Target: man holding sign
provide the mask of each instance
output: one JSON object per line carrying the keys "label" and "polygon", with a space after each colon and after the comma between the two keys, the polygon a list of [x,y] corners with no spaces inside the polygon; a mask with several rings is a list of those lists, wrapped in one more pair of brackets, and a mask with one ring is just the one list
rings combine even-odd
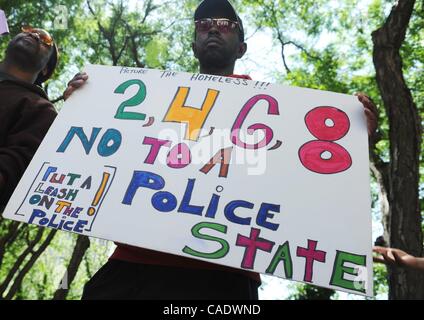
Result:
{"label": "man holding sign", "polygon": [[0,117],[2,121],[0,133],[0,212],[1,212],[19,181],[27,166],[56,116],[54,106],[50,103],[46,94],[38,85],[50,78],[54,71],[58,60],[58,52],[52,38],[45,30],[27,27],[22,29],[23,32],[19,34],[11,40],[7,48],[4,61],[0,63]]}
{"label": "man holding sign", "polygon": [[[260,284],[259,274],[239,269],[232,268],[175,255],[120,244],[110,259],[86,285],[83,294],[83,299],[233,299],[254,300],[258,298],[257,288]],[[200,73],[245,79],[250,79],[249,75],[233,75],[236,60],[242,58],[247,48],[244,38],[244,32],[241,20],[232,6],[227,0],[204,0],[197,8],[194,15],[195,27],[195,37],[192,49],[200,65]],[[367,97],[359,94],[359,100],[363,103],[367,118],[369,135],[373,133],[376,127],[376,112],[375,107]],[[78,74],[69,84],[63,96],[67,99],[77,88],[81,87],[88,78],[87,74]]]}

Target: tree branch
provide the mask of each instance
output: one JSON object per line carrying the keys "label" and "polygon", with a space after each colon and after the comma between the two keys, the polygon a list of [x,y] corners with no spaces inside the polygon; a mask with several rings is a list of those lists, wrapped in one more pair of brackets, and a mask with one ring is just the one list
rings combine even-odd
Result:
{"label": "tree branch", "polygon": [[63,278],[61,279],[67,278],[67,288],[58,288],[54,295],[53,300],[65,300],[72,282],[73,282],[83,258],[90,245],[90,241],[87,236],[79,235],[76,242],[69,264]]}
{"label": "tree branch", "polygon": [[34,251],[30,259],[29,260],[21,270],[18,275],[15,279],[13,284],[10,289],[5,298],[6,300],[12,299],[20,287],[24,278],[26,275],[30,270],[39,257],[44,251],[51,242],[53,239],[57,231],[57,229],[52,229],[45,240],[36,251]]}
{"label": "tree branch", "polygon": [[287,41],[283,44],[286,45],[290,44],[292,45],[299,49],[306,54],[309,58],[317,60],[322,60],[320,57],[310,54],[309,51],[302,46],[293,41]]}
{"label": "tree branch", "polygon": [[9,271],[5,279],[1,285],[0,286],[0,296],[4,296],[3,295],[13,278],[14,278],[15,274],[19,269],[23,262],[26,258],[32,251],[35,246],[41,239],[44,232],[44,228],[39,228],[36,235],[34,239],[28,242],[28,246],[27,247],[19,256],[16,260],[12,267]]}

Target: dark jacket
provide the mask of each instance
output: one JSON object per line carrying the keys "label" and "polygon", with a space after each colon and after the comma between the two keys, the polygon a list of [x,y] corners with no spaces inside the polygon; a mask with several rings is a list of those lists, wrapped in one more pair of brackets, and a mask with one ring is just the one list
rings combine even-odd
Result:
{"label": "dark jacket", "polygon": [[5,74],[0,72],[0,173],[5,180],[3,184],[0,183],[0,212],[2,211],[35,153],[57,114],[54,106],[50,103],[46,94],[42,89],[34,85],[12,78]]}

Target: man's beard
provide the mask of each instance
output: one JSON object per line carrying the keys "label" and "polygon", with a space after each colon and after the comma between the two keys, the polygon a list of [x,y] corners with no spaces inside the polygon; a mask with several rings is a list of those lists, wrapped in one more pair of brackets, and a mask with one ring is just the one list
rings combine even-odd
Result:
{"label": "man's beard", "polygon": [[218,69],[222,69],[232,64],[233,60],[233,56],[230,53],[220,50],[209,49],[204,51],[202,55],[199,56],[199,60],[200,64],[201,65],[208,68]]}
{"label": "man's beard", "polygon": [[12,43],[7,47],[6,54],[7,60],[17,66],[21,70],[27,72],[31,72],[33,73],[38,72],[42,69],[44,64],[43,59],[40,58],[40,45],[36,48],[31,48],[27,46],[17,43]]}

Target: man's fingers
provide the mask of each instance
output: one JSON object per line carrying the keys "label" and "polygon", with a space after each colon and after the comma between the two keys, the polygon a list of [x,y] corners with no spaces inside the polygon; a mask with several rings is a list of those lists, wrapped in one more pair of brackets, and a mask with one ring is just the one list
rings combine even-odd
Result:
{"label": "man's fingers", "polygon": [[72,80],[68,82],[68,85],[66,89],[63,94],[64,100],[67,100],[74,91],[79,88],[82,87],[87,80],[88,78],[88,74],[84,72],[80,73],[78,73],[74,76]]}
{"label": "man's fingers", "polygon": [[63,94],[64,100],[66,101],[75,89],[76,88],[71,87],[73,86],[68,86],[68,87]]}
{"label": "man's fingers", "polygon": [[85,80],[75,80],[71,82],[70,81],[69,86],[70,86],[74,88],[78,88],[82,86],[85,82]]}
{"label": "man's fingers", "polygon": [[74,77],[75,78],[88,78],[88,74],[84,72],[79,72],[81,73],[77,73]]}
{"label": "man's fingers", "polygon": [[[392,251],[384,251],[380,253],[382,254],[382,255],[386,263],[386,264],[393,265],[395,264],[395,262]],[[390,253],[393,256],[389,256]]]}
{"label": "man's fingers", "polygon": [[385,251],[388,250],[384,247],[376,246],[373,247],[373,252],[380,254]]}
{"label": "man's fingers", "polygon": [[404,255],[402,255],[398,252],[397,251],[393,251],[392,253],[397,264],[400,265],[405,265],[406,263],[406,262],[403,258]]}
{"label": "man's fingers", "polygon": [[367,119],[372,120],[374,122],[378,121],[377,120],[377,117],[372,111],[368,109],[364,109],[365,114],[367,115]]}
{"label": "man's fingers", "polygon": [[370,136],[372,136],[375,132],[377,128],[377,119],[375,115],[368,109],[364,109],[365,115],[366,115],[368,134]]}
{"label": "man's fingers", "polygon": [[88,75],[85,73],[81,73],[83,74],[80,74],[78,78],[83,80],[87,80],[88,79]]}
{"label": "man's fingers", "polygon": [[383,251],[387,251],[387,248],[386,247],[378,246],[374,246],[373,249],[374,252],[381,253]]}
{"label": "man's fingers", "polygon": [[380,263],[387,264],[387,261],[383,258],[380,256],[375,256],[374,258],[373,256],[373,261],[377,263]]}
{"label": "man's fingers", "polygon": [[391,264],[391,260],[393,260],[389,258],[387,254],[388,252],[388,248],[383,247],[379,246],[374,246],[372,251],[381,255],[375,256],[373,256],[373,261],[376,262],[386,264],[386,265]]}
{"label": "man's fingers", "polygon": [[373,112],[368,109],[364,109],[365,114],[368,122],[374,126],[372,127],[377,127],[377,117]]}
{"label": "man's fingers", "polygon": [[376,116],[378,113],[378,112],[377,108],[371,99],[367,96],[361,93],[358,93],[357,96],[359,101],[363,104],[365,108],[371,110],[371,112],[375,114]]}
{"label": "man's fingers", "polygon": [[377,109],[375,105],[370,98],[362,93],[356,93],[355,95],[357,96],[359,101],[363,104],[365,115],[366,115],[367,123],[368,134],[370,137],[373,136],[377,128],[378,124],[378,113]]}
{"label": "man's fingers", "polygon": [[75,82],[78,81],[86,81],[88,79],[88,75],[85,73],[79,73],[75,75],[68,83],[68,85],[70,85]]}
{"label": "man's fingers", "polygon": [[85,81],[89,78],[88,77],[84,77],[80,76],[79,77],[75,77],[70,81],[69,81],[68,85],[69,85],[77,81]]}

